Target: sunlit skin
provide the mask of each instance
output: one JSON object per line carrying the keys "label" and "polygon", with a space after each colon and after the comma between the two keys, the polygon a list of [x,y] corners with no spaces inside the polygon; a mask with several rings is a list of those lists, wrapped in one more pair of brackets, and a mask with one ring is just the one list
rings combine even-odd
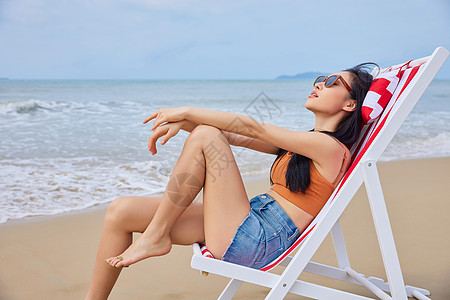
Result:
{"label": "sunlit skin", "polygon": [[[342,166],[344,150],[335,140],[320,132],[301,132],[289,130],[266,123],[257,122],[249,116],[191,107],[178,108],[162,108],[152,114],[144,120],[144,124],[153,121],[148,147],[152,155],[157,155],[157,141],[164,145],[181,130],[190,132],[170,179],[168,187],[174,184],[172,180],[186,173],[193,176],[204,186],[188,187],[180,186],[181,199],[176,199],[167,189],[162,197],[121,197],[112,202],[105,217],[105,222],[95,264],[91,285],[86,299],[106,299],[113,287],[122,268],[133,264],[148,257],[159,256],[169,253],[173,244],[188,245],[197,242],[205,242],[215,258],[221,258],[239,226],[250,211],[248,197],[230,145],[245,147],[258,151],[275,155],[280,148],[309,157],[323,177],[330,182],[334,181]],[[355,101],[350,98],[348,90],[338,80],[335,85],[326,88],[323,83],[317,83],[304,105],[315,114],[315,130],[335,131],[340,121],[356,108]],[[312,216],[285,199],[274,191],[266,191],[280,204],[301,232],[312,222]],[[211,159],[205,149],[212,140],[232,164],[213,180],[213,169],[206,169]],[[231,132],[225,131],[236,118],[240,118],[241,124]],[[203,189],[203,203],[190,203],[198,192]],[[351,83],[351,74],[346,72],[338,72],[347,82]],[[132,232],[142,232],[141,236],[132,243]],[[246,131],[252,134],[245,136]],[[181,206],[178,200],[184,201]],[[200,164],[195,160],[202,160]],[[190,193],[191,197],[185,197]]]}

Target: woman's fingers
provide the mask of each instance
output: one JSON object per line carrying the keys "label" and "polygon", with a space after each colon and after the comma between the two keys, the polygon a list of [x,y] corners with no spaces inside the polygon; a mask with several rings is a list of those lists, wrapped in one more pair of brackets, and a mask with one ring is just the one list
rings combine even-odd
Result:
{"label": "woman's fingers", "polygon": [[151,135],[149,139],[148,148],[150,152],[151,152],[153,156],[154,155],[157,153],[156,143],[158,138],[160,137],[158,136]]}
{"label": "woman's fingers", "polygon": [[161,124],[164,122],[165,122],[164,117],[160,115],[158,115],[158,116],[155,120],[151,129],[151,130],[155,130],[155,128],[156,128]]}
{"label": "woman's fingers", "polygon": [[153,130],[162,124],[166,122],[177,122],[183,120],[185,115],[185,108],[181,107],[182,108],[161,108],[146,118],[143,122],[145,124],[149,122],[150,120],[154,119],[152,130]]}
{"label": "woman's fingers", "polygon": [[158,115],[158,111],[151,114],[151,115],[146,118],[143,122],[143,124],[145,124],[154,118]]}
{"label": "woman's fingers", "polygon": [[157,140],[166,133],[168,129],[163,127],[159,127],[150,135],[148,145],[149,150],[153,155],[157,153],[156,144]]}
{"label": "woman's fingers", "polygon": [[179,131],[180,130],[178,130],[171,128],[161,140],[161,144],[163,145],[171,138],[176,135]]}
{"label": "woman's fingers", "polygon": [[148,148],[154,156],[157,152],[156,145],[157,141],[161,136],[161,144],[163,145],[168,142],[167,141],[178,133],[181,128],[181,124],[177,123],[168,123],[161,126],[157,127],[156,128],[150,136],[148,142]]}
{"label": "woman's fingers", "polygon": [[148,145],[148,149],[152,154],[152,155],[156,154],[157,150],[156,152],[156,147],[155,142],[152,136],[152,134],[149,138]]}
{"label": "woman's fingers", "polygon": [[155,119],[152,126],[151,130],[155,130],[160,124],[164,123],[166,118],[164,113],[161,108],[159,110],[153,113],[144,120],[143,123],[144,124],[148,123],[150,120]]}

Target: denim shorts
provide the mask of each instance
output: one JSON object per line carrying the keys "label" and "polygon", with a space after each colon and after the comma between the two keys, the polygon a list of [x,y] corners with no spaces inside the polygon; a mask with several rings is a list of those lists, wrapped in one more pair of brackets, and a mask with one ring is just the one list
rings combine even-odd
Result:
{"label": "denim shorts", "polygon": [[250,200],[251,211],[238,228],[232,241],[223,255],[222,260],[253,268],[260,269],[271,262],[283,253],[298,239],[301,234],[296,226],[287,214],[275,200],[267,194],[262,194],[255,197]]}

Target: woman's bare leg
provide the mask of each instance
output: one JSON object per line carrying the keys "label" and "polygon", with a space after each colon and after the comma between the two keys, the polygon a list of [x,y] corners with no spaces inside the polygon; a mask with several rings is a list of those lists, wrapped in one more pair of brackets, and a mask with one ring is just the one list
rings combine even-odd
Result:
{"label": "woman's bare leg", "polygon": [[180,216],[190,204],[204,185],[204,208],[206,241],[211,252],[217,257],[221,257],[241,222],[248,214],[250,207],[241,176],[228,143],[219,129],[210,126],[200,125],[195,128],[187,139],[179,159],[174,169],[160,205],[152,221],[142,235],[128,249],[118,256],[109,258],[107,262],[115,267],[126,266],[146,258],[153,256],[163,255],[169,252],[172,244],[169,233]]}
{"label": "woman's bare leg", "polygon": [[[143,232],[148,226],[158,208],[161,201],[161,197],[122,197],[113,201],[110,206],[105,217],[104,227],[95,263],[93,276],[88,294],[86,299],[106,299],[111,291],[120,273],[121,268],[115,268],[105,263],[105,259],[110,256],[123,251],[131,245],[133,232]],[[203,209],[202,203],[195,203],[188,207],[178,220],[170,233],[170,238],[174,244],[189,245],[195,242],[204,242]]]}

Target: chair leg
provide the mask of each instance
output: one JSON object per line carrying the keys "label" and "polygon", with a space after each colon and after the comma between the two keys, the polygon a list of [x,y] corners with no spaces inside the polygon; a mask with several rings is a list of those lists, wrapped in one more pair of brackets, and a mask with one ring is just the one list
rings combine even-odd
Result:
{"label": "chair leg", "polygon": [[418,291],[413,291],[412,293],[414,297],[420,300],[432,300],[428,297],[427,297]]}
{"label": "chair leg", "polygon": [[342,269],[346,267],[350,267],[349,257],[347,252],[339,219],[338,220],[332,228],[331,231],[332,238],[338,262],[339,267]]}
{"label": "chair leg", "polygon": [[219,295],[218,300],[225,300],[232,299],[240,287],[242,285],[243,281],[235,279],[231,279],[228,284],[222,292],[220,296]]}
{"label": "chair leg", "polygon": [[362,171],[372,214],[377,235],[389,285],[391,293],[393,299],[407,299],[406,291],[404,282],[396,249],[392,231],[390,224],[387,210],[375,161],[369,161],[371,160],[362,162]]}

